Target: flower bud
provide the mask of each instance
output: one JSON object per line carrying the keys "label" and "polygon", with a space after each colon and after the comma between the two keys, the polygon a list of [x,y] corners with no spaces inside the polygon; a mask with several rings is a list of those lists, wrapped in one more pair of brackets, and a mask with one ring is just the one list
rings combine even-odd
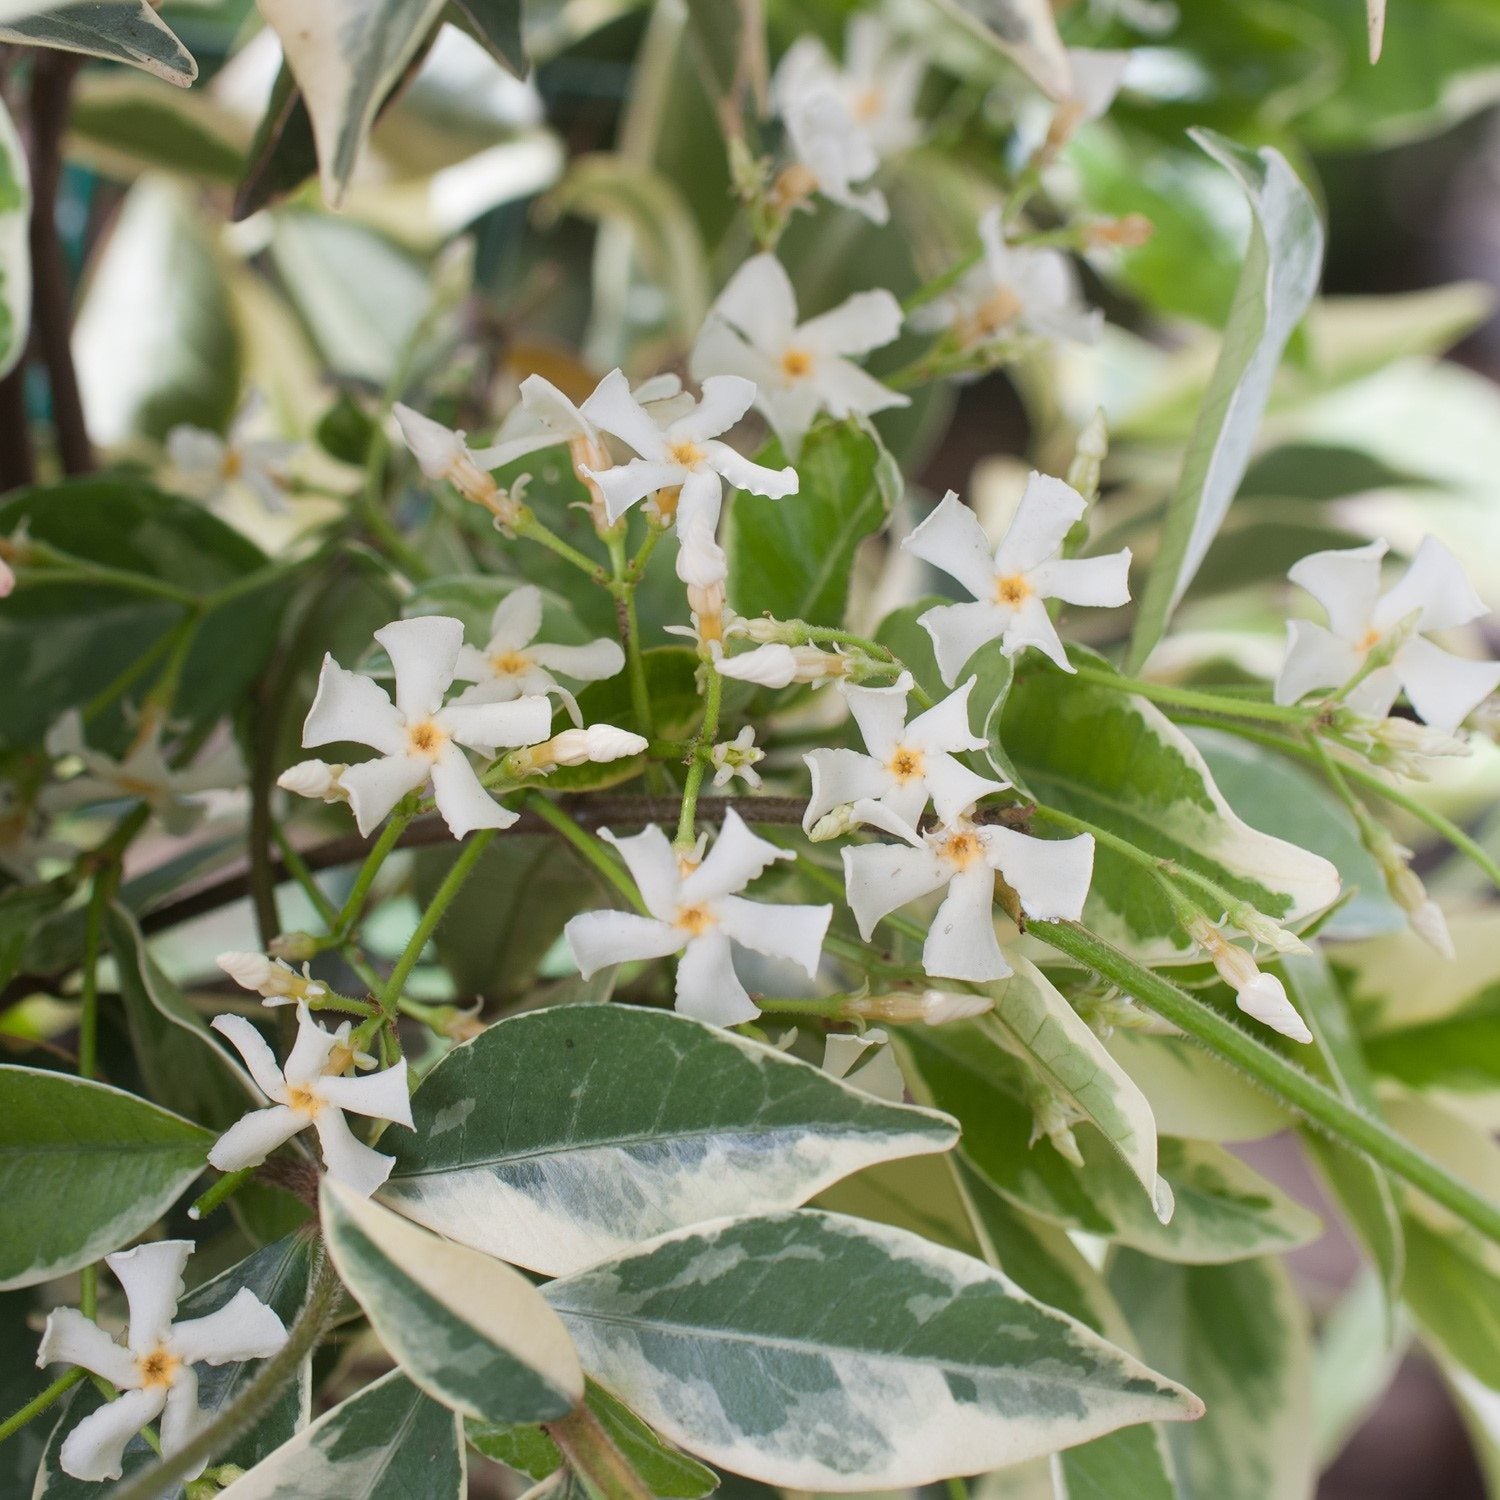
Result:
{"label": "flower bud", "polygon": [[293,794],[330,803],[348,800],[348,795],[339,778],[349,768],[343,764],[330,764],[314,758],[293,765],[283,772],[276,782],[279,787]]}
{"label": "flower bud", "polygon": [[304,931],[295,931],[274,936],[268,946],[272,956],[293,963],[307,962],[320,951],[322,946],[314,936]]}
{"label": "flower bud", "polygon": [[584,729],[564,731],[551,741],[555,762],[561,765],[574,766],[592,762],[609,762],[642,753],[647,749],[648,741],[640,735],[606,724],[593,724]]}
{"label": "flower bud", "polygon": [[1187,924],[1188,932],[1209,956],[1220,976],[1236,993],[1236,1003],[1242,1011],[1295,1041],[1309,1044],[1313,1036],[1287,997],[1280,980],[1262,972],[1249,952],[1227,941],[1206,917],[1199,915]]}
{"label": "flower bud", "polygon": [[1228,910],[1228,921],[1253,941],[1260,943],[1278,953],[1305,953],[1309,951],[1306,944],[1298,937],[1248,903],[1239,903]]}
{"label": "flower bud", "polygon": [[846,673],[845,657],[837,653],[823,651],[813,646],[795,647],[774,643],[759,646],[747,653],[721,659],[715,664],[722,675],[770,688],[784,688],[795,682],[821,685]]}
{"label": "flower bud", "polygon": [[796,644],[803,639],[803,629],[799,624],[781,621],[768,616],[763,616],[752,619],[737,618],[728,632],[737,637],[747,639],[758,644],[777,643]]}
{"label": "flower bud", "polygon": [[309,977],[305,970],[300,974],[280,959],[274,960],[255,952],[230,951],[219,955],[216,961],[219,967],[242,988],[258,993],[272,1006],[326,999],[330,992],[326,985]]}
{"label": "flower bud", "polygon": [[851,998],[844,1010],[852,1017],[900,1024],[943,1025],[972,1018],[990,1011],[994,1003],[991,997],[975,993],[930,989],[919,992],[901,991]]}
{"label": "flower bud", "polygon": [[1083,1168],[1084,1161],[1072,1129],[1073,1115],[1048,1088],[1038,1085],[1027,1089],[1027,1102],[1033,1114],[1033,1126],[1028,1144],[1033,1147],[1044,1135],[1063,1158],[1076,1167]]}
{"label": "flower bud", "polygon": [[817,821],[808,832],[809,842],[824,842],[846,835],[859,825],[854,813],[853,804],[843,804],[832,809]]}
{"label": "flower bud", "polygon": [[499,487],[492,475],[477,464],[465,441],[465,433],[448,428],[398,402],[393,412],[407,446],[416,459],[424,475],[431,479],[445,479],[466,498],[491,510],[499,527],[515,525],[521,510],[519,503]]}

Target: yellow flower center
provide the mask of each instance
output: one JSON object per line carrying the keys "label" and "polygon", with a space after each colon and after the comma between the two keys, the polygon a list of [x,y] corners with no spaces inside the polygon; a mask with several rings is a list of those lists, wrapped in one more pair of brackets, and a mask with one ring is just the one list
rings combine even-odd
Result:
{"label": "yellow flower center", "polygon": [[355,1059],[355,1051],[344,1044],[335,1044],[323,1069],[324,1076],[341,1076],[348,1072]]}
{"label": "yellow flower center", "polygon": [[997,578],[995,588],[995,599],[997,603],[1014,608],[1024,603],[1034,592],[1029,580],[1022,574],[1018,573]]}
{"label": "yellow flower center", "polygon": [[1366,653],[1379,643],[1381,638],[1381,633],[1371,626],[1364,633],[1356,644],[1356,649],[1362,653]]}
{"label": "yellow flower center", "polygon": [[685,930],[692,936],[699,936],[714,924],[714,918],[707,906],[698,905],[679,908],[674,924]]}
{"label": "yellow flower center", "polygon": [[412,752],[434,756],[443,748],[449,738],[445,730],[433,719],[425,719],[407,728],[408,739]]}
{"label": "yellow flower center", "polygon": [[921,751],[904,746],[900,746],[888,762],[886,769],[898,780],[904,782],[922,777],[924,770],[925,757]]}
{"label": "yellow flower center", "polygon": [[1010,325],[1021,311],[1021,301],[1009,287],[998,287],[975,309],[972,319],[974,336],[982,338],[996,335]]}
{"label": "yellow flower center", "polygon": [[977,834],[971,831],[963,830],[952,834],[941,843],[939,850],[940,855],[960,869],[965,869],[983,857],[983,849]]}
{"label": "yellow flower center", "polygon": [[182,1363],[181,1359],[163,1346],[158,1346],[155,1350],[137,1359],[136,1366],[140,1376],[143,1388],[166,1388],[171,1386]]}
{"label": "yellow flower center", "polygon": [[236,478],[243,472],[244,466],[243,455],[234,446],[226,448],[221,465],[221,475],[224,480],[231,480]]}
{"label": "yellow flower center", "polygon": [[496,675],[519,675],[529,669],[530,661],[527,655],[519,651],[511,650],[491,654],[490,664]]}
{"label": "yellow flower center", "polygon": [[311,1118],[315,1118],[323,1107],[324,1101],[306,1085],[289,1085],[287,1091],[287,1103],[288,1107]]}
{"label": "yellow flower center", "polygon": [[795,380],[806,377],[812,371],[813,361],[811,354],[804,350],[794,347],[786,349],[781,358],[780,365],[783,373],[790,379]]}
{"label": "yellow flower center", "polygon": [[671,444],[669,449],[672,461],[687,468],[692,468],[702,462],[705,456],[703,450],[694,442],[685,440]]}
{"label": "yellow flower center", "polygon": [[862,91],[852,102],[852,112],[857,122],[867,123],[877,117],[884,110],[885,100],[883,90],[873,86]]}

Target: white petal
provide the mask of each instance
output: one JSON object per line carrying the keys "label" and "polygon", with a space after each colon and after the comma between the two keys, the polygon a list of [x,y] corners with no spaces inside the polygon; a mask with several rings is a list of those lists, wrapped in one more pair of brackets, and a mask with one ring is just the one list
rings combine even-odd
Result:
{"label": "white petal", "polygon": [[564,930],[565,939],[582,976],[586,979],[599,970],[619,963],[663,957],[681,950],[689,935],[683,930],[663,921],[629,912],[602,910],[580,914],[570,919]]}
{"label": "white petal", "polygon": [[672,372],[664,372],[647,378],[632,387],[632,395],[637,402],[650,410],[654,418],[661,420],[661,410],[683,396],[683,383],[680,376]]}
{"label": "white petal", "polygon": [[952,822],[985,796],[1005,789],[1007,783],[983,778],[946,753],[928,755],[924,768],[924,780],[939,820],[944,823]]}
{"label": "white petal", "polygon": [[270,1357],[286,1343],[287,1333],[280,1317],[248,1288],[241,1287],[228,1302],[210,1314],[173,1325],[170,1347],[188,1364],[205,1363],[215,1365]]}
{"label": "white petal", "polygon": [[517,821],[517,814],[503,807],[485,790],[467,759],[456,747],[449,745],[433,761],[431,776],[434,797],[438,809],[453,836],[460,839],[479,828],[507,828]]}
{"label": "white petal", "polygon": [[225,1037],[240,1055],[254,1082],[268,1100],[281,1101],[285,1092],[284,1076],[272,1050],[258,1029],[245,1017],[229,1014],[216,1016],[211,1022],[211,1028]]}
{"label": "white petal", "polygon": [[912,683],[910,675],[904,671],[896,682],[886,687],[865,687],[851,684],[840,687],[870,755],[882,762],[888,761],[902,743],[916,743],[906,729],[907,702]]}
{"label": "white petal", "polygon": [[651,824],[636,835],[621,838],[602,828],[598,835],[618,850],[638,888],[647,908],[652,914],[665,920],[672,920],[681,902],[681,877],[677,857],[660,826]]}
{"label": "white petal", "polygon": [[946,884],[950,876],[949,868],[927,848],[914,848],[908,845],[871,844],[843,849],[847,899],[863,938],[868,941],[877,923],[890,913]]}
{"label": "white petal", "polygon": [[705,321],[690,357],[689,370],[695,380],[701,381],[715,375],[732,375],[749,380],[756,385],[759,398],[767,395],[765,385],[776,379],[779,367],[720,316],[711,313]]}
{"label": "white petal", "polygon": [[511,590],[500,602],[493,614],[486,651],[492,653],[519,651],[534,640],[540,628],[543,610],[543,601],[540,589],[531,585],[523,585]]}
{"label": "white petal", "polygon": [[1380,589],[1381,561],[1387,549],[1386,542],[1377,540],[1362,547],[1324,551],[1302,558],[1287,572],[1289,580],[1312,595],[1326,610],[1332,632],[1349,641],[1357,641],[1369,626]]}
{"label": "white petal", "polygon": [[779,351],[786,346],[796,326],[797,310],[794,291],[787,273],[773,254],[763,253],[746,260],[731,278],[713,305],[712,311],[740,331],[762,350]]}
{"label": "white petal", "polygon": [[1081,915],[1093,872],[1094,840],[1088,833],[1061,840],[1040,839],[998,826],[985,826],[979,832],[989,866],[998,871],[1018,895],[1023,912],[1034,920],[1077,920]]}
{"label": "white petal", "polygon": [[138,1356],[150,1352],[166,1338],[177,1303],[184,1291],[183,1270],[194,1248],[190,1240],[163,1240],[106,1256],[106,1264],[124,1288],[129,1310],[128,1348]]}
{"label": "white petal", "polygon": [[977,599],[988,601],[993,595],[996,576],[992,550],[977,516],[950,490],[936,508],[902,543],[903,548],[956,579]]}
{"label": "white petal", "polygon": [[679,486],[684,482],[687,472],[682,465],[672,461],[633,459],[626,464],[603,470],[585,470],[587,476],[597,484],[604,498],[606,511],[611,521],[617,520],[635,503],[659,490]]}
{"label": "white petal", "polygon": [[354,1136],[343,1116],[336,1108],[324,1107],[314,1121],[324,1163],[330,1178],[361,1196],[369,1197],[387,1180],[396,1158],[380,1153]]}
{"label": "white petal", "polygon": [[1392,665],[1375,670],[1359,682],[1347,695],[1344,701],[1351,710],[1368,718],[1379,719],[1387,717],[1401,689],[1400,677]]}
{"label": "white petal", "polygon": [[1041,597],[1032,595],[1014,610],[1006,627],[1003,640],[1003,651],[1008,656],[1013,656],[1033,646],[1041,650],[1062,670],[1070,672],[1075,670],[1067,657],[1066,650]]}
{"label": "white petal", "polygon": [[1399,650],[1393,664],[1412,706],[1424,722],[1452,734],[1472,710],[1500,685],[1500,664],[1459,657],[1420,637],[1413,637]]}
{"label": "white petal", "polygon": [[481,750],[489,750],[536,744],[548,738],[551,728],[552,708],[545,696],[529,695],[509,701],[450,705],[435,715],[436,721],[460,744]]}
{"label": "white petal", "polygon": [[821,748],[807,753],[803,758],[811,773],[811,793],[803,818],[804,831],[810,831],[818,821],[836,807],[869,798],[881,798],[893,785],[892,777],[882,764],[871,757],[847,748]]}
{"label": "white petal", "polygon": [[815,977],[832,911],[831,905],[769,905],[727,895],[716,904],[719,926],[736,942],[766,956],[784,959],[796,964],[810,977]]}
{"label": "white petal", "polygon": [[864,354],[889,344],[900,335],[903,317],[900,304],[892,293],[882,288],[855,293],[835,308],[802,324],[796,331],[795,342],[823,355],[843,356]]}
{"label": "white petal", "polygon": [[564,439],[580,436],[590,439],[593,435],[590,423],[578,406],[554,384],[538,374],[532,374],[520,383],[519,390],[522,408],[545,426]]}
{"label": "white petal", "polygon": [[121,1477],[124,1451],[132,1437],[157,1417],[166,1402],[166,1387],[130,1390],[91,1413],[75,1426],[64,1440],[59,1451],[61,1470],[73,1478],[96,1483]]}
{"label": "white petal", "polygon": [[582,645],[538,645],[532,652],[533,660],[544,667],[583,682],[604,680],[616,675],[625,667],[625,653],[618,642],[607,638],[599,638]]}
{"label": "white petal", "polygon": [[410,724],[436,713],[453,678],[459,652],[463,644],[463,625],[459,620],[444,616],[423,616],[391,623],[374,633],[374,638],[387,652],[393,664],[396,682],[395,705]]}
{"label": "white petal", "polygon": [[75,1308],[59,1307],[52,1310],[47,1319],[38,1350],[36,1362],[39,1367],[62,1362],[88,1370],[114,1385],[123,1388],[139,1384],[139,1378],[132,1355],[95,1323]]}
{"label": "white petal", "polygon": [[258,1165],[274,1150],[307,1126],[310,1117],[283,1104],[246,1114],[221,1135],[208,1154],[209,1163],[223,1172],[231,1172]]}
{"label": "white petal", "polygon": [[427,757],[417,754],[398,753],[381,757],[350,766],[340,774],[340,785],[346,793],[360,833],[366,837],[387,817],[402,798],[425,785],[431,773],[431,763]]}
{"label": "white petal", "polygon": [[1055,559],[1038,565],[1030,574],[1030,581],[1040,595],[1077,605],[1099,607],[1118,607],[1128,602],[1130,597],[1128,579],[1132,553],[1128,548],[1116,553],[1081,559]]}
{"label": "white petal", "polygon": [[952,684],[976,652],[990,642],[1004,637],[1013,620],[1013,611],[990,602],[975,601],[957,604],[935,606],[919,617],[919,622],[927,631],[933,642],[939,672],[946,683]]}
{"label": "white petal", "polygon": [[385,754],[401,753],[406,749],[406,736],[402,716],[384,691],[371,678],[345,670],[329,655],[325,655],[316,695],[304,724],[302,743],[305,748],[346,741],[367,745]]}
{"label": "white petal", "polygon": [[726,811],[721,828],[709,853],[697,869],[683,879],[681,886],[681,901],[691,905],[713,901],[723,896],[741,891],[776,861],[794,859],[793,851],[782,848],[754,834],[735,810],[731,808]]}
{"label": "white petal", "polygon": [[411,1128],[410,1089],[406,1059],[402,1058],[392,1067],[362,1075],[329,1076],[319,1080],[317,1086],[318,1095],[343,1111],[383,1120]]}
{"label": "white petal", "polygon": [[[170,1457],[188,1445],[207,1423],[210,1416],[199,1407],[199,1383],[196,1373],[189,1367],[178,1371],[167,1392],[159,1427],[162,1457]],[[207,1459],[192,1473],[183,1476],[188,1480],[196,1478],[207,1465]]]}
{"label": "white petal", "polygon": [[790,647],[778,641],[757,646],[750,651],[717,659],[714,665],[719,675],[771,688],[784,688],[795,680],[799,665],[797,656]]}
{"label": "white petal", "polygon": [[1295,1041],[1303,1043],[1312,1043],[1313,1037],[1305,1022],[1290,1002],[1281,981],[1272,975],[1261,972],[1238,992],[1236,999],[1240,1009],[1250,1016]]}
{"label": "white petal", "polygon": [[1079,106],[1084,121],[1098,119],[1107,111],[1119,89],[1131,55],[1129,51],[1080,48],[1069,48],[1067,53],[1072,75],[1070,99]]}
{"label": "white petal", "polygon": [[615,369],[608,374],[583,404],[581,411],[586,418],[628,444],[645,460],[665,460],[668,456],[668,446],[662,430],[631,394],[628,381],[621,370]]}
{"label": "white petal", "polygon": [[1314,690],[1337,687],[1348,681],[1358,670],[1362,660],[1360,653],[1350,644],[1324,627],[1305,620],[1289,620],[1287,652],[1275,682],[1273,693],[1275,704],[1284,705],[1295,703]]}
{"label": "white petal", "polygon": [[797,493],[799,482],[795,469],[789,466],[777,470],[755,463],[741,455],[727,444],[713,440],[705,440],[701,445],[710,466],[737,488],[768,497],[778,498]]}
{"label": "white petal", "polygon": [[693,938],[687,943],[677,967],[675,1008],[683,1014],[720,1026],[736,1025],[760,1014],[734,971],[729,936],[715,926]]}
{"label": "white petal", "polygon": [[1435,536],[1425,536],[1405,575],[1377,602],[1371,622],[1379,629],[1390,629],[1412,612],[1420,612],[1416,630],[1423,632],[1453,628],[1488,614],[1488,609],[1472,587],[1458,559]]}
{"label": "white petal", "polygon": [[972,731],[968,707],[970,695],[977,679],[971,677],[953,692],[916,717],[907,727],[902,737],[903,742],[926,751],[953,752],[986,749],[987,741]]}
{"label": "white petal", "polygon": [[886,386],[849,361],[838,357],[828,357],[819,361],[809,381],[821,401],[834,417],[842,419],[852,414],[869,414],[910,405],[909,397]]}
{"label": "white petal", "polygon": [[304,1003],[299,1002],[297,1009],[298,1031],[282,1069],[289,1085],[303,1085],[321,1077],[336,1047],[346,1040],[348,1033],[347,1022],[332,1032],[319,1024]]}
{"label": "white petal", "polygon": [[[722,505],[722,484],[717,472],[705,467],[689,472],[680,489],[675,522],[681,546],[684,550],[691,549],[703,558],[718,550],[715,538]],[[680,576],[687,570],[680,562],[677,570]],[[715,581],[724,576],[721,571],[715,579],[704,582]]]}
{"label": "white petal", "polygon": [[923,950],[923,966],[928,976],[981,982],[1003,977],[1011,971],[1003,956],[995,934],[993,913],[994,879],[991,869],[977,864],[954,875],[946,897],[934,917]]}
{"label": "white petal", "polygon": [[397,402],[392,410],[404,442],[418,462],[423,474],[432,479],[440,479],[446,476],[454,464],[465,457],[465,445],[462,435],[403,404]]}
{"label": "white petal", "polygon": [[710,376],[702,383],[700,400],[692,411],[673,422],[668,430],[670,441],[701,444],[729,430],[748,412],[755,399],[755,388],[752,382],[736,375]]}
{"label": "white petal", "polygon": [[1014,519],[995,552],[993,563],[994,573],[999,576],[1027,573],[1058,553],[1068,532],[1085,511],[1086,505],[1081,496],[1062,480],[1033,471],[1030,475]]}

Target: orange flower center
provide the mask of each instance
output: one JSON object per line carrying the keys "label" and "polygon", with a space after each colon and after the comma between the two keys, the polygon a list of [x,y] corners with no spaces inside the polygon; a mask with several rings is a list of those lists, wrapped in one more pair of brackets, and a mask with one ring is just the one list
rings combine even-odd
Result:
{"label": "orange flower center", "polygon": [[896,751],[887,764],[887,770],[900,781],[904,782],[922,777],[924,770],[924,757],[922,752],[902,745]]}
{"label": "orange flower center", "polygon": [[288,1085],[287,1102],[288,1107],[311,1118],[315,1118],[322,1109],[324,1101],[306,1085]]}
{"label": "orange flower center", "polygon": [[490,664],[496,675],[518,675],[526,671],[531,664],[527,655],[519,651],[511,650],[491,654]]}
{"label": "orange flower center", "polygon": [[669,449],[673,462],[691,469],[702,462],[705,456],[702,449],[694,442],[685,440],[671,444]]}
{"label": "orange flower center", "polygon": [[974,832],[965,830],[953,834],[943,841],[939,849],[940,854],[947,860],[961,869],[967,868],[983,856],[983,849],[978,836]]}
{"label": "orange flower center", "polygon": [[448,741],[448,734],[434,719],[425,719],[408,728],[408,738],[411,749],[418,754],[436,755]]}
{"label": "orange flower center", "polygon": [[1019,573],[998,578],[995,587],[995,598],[997,603],[1014,608],[1024,603],[1033,593],[1032,587],[1025,575]]}
{"label": "orange flower center", "polygon": [[1380,632],[1371,626],[1364,633],[1356,644],[1356,649],[1362,652],[1367,652],[1380,642],[1381,636]]}
{"label": "orange flower center", "polygon": [[883,90],[872,86],[862,91],[852,102],[852,112],[857,122],[868,123],[881,113],[885,104]]}
{"label": "orange flower center", "polygon": [[783,373],[790,379],[794,380],[804,378],[811,372],[813,365],[813,358],[807,351],[794,347],[786,349],[781,358],[780,365]]}
{"label": "orange flower center", "polygon": [[714,924],[714,919],[710,910],[704,905],[680,907],[675,920],[676,925],[684,929],[692,936],[700,935]]}
{"label": "orange flower center", "polygon": [[998,287],[973,313],[973,322],[977,335],[983,337],[994,336],[1012,323],[1021,310],[1020,300],[1009,287]]}
{"label": "orange flower center", "polygon": [[171,1386],[182,1363],[181,1359],[162,1345],[136,1361],[143,1388],[166,1388]]}

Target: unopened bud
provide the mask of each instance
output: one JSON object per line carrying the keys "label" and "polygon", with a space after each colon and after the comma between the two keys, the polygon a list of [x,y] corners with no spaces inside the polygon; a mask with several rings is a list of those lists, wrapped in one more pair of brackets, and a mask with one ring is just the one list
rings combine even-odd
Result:
{"label": "unopened bud", "polygon": [[821,684],[845,675],[848,663],[840,653],[823,651],[813,646],[793,647],[777,643],[759,646],[750,652],[720,659],[716,665],[721,675],[771,688],[783,688],[795,683]]}
{"label": "unopened bud", "polygon": [[229,951],[218,956],[216,962],[225,973],[244,989],[258,993],[272,1006],[326,999],[330,992],[326,985],[310,978],[305,971],[300,974],[281,959],[274,960],[255,952]]}
{"label": "unopened bud", "polygon": [[322,949],[318,939],[303,930],[274,936],[268,945],[271,955],[291,963],[303,963],[314,957]]}
{"label": "unopened bud", "polygon": [[814,823],[807,835],[811,842],[825,842],[848,834],[859,825],[854,813],[853,804],[842,804],[829,811]]}
{"label": "unopened bud", "polygon": [[929,989],[924,991],[898,991],[881,994],[852,997],[845,1008],[850,1017],[901,1024],[943,1025],[973,1018],[993,1009],[993,998],[982,994]]}
{"label": "unopened bud", "polygon": [[1033,1126],[1028,1144],[1033,1147],[1044,1135],[1064,1159],[1076,1167],[1084,1167],[1084,1161],[1072,1130],[1073,1116],[1047,1088],[1039,1085],[1028,1088],[1028,1103],[1033,1113]]}
{"label": "unopened bud", "polygon": [[788,212],[798,207],[818,190],[819,180],[816,173],[808,165],[798,162],[787,166],[778,174],[770,189],[770,199],[774,207],[783,212]]}
{"label": "unopened bud", "polygon": [[477,464],[465,441],[465,433],[448,428],[398,402],[392,410],[407,446],[428,478],[446,480],[467,499],[490,510],[501,528],[514,525],[521,513],[520,503],[502,490],[492,475]]}
{"label": "unopened bud", "polygon": [[1229,908],[1228,917],[1229,923],[1254,941],[1283,954],[1308,952],[1307,946],[1300,938],[1248,903],[1241,903]]}
{"label": "unopened bud", "polygon": [[614,761],[644,752],[649,744],[645,738],[608,724],[595,724],[583,729],[566,730],[543,743],[517,752],[506,758],[507,766],[525,760],[530,773],[545,773],[558,766],[577,766],[592,762],[599,763]]}
{"label": "unopened bud", "polygon": [[319,799],[328,803],[347,801],[348,795],[339,778],[349,769],[345,764],[330,764],[313,758],[293,765],[278,777],[277,785],[288,792],[311,799]]}
{"label": "unopened bud", "polygon": [[800,623],[784,622],[768,616],[763,616],[752,619],[737,618],[728,632],[738,638],[744,638],[758,644],[778,643],[795,644],[803,639],[804,628]]}
{"label": "unopened bud", "polygon": [[1208,919],[1200,915],[1187,924],[1189,933],[1209,956],[1220,976],[1236,992],[1236,1003],[1242,1011],[1296,1041],[1306,1043],[1313,1041],[1305,1023],[1290,1002],[1280,981],[1262,972],[1249,952],[1227,941]]}
{"label": "unopened bud", "polygon": [[1436,902],[1429,898],[1408,913],[1409,925],[1417,935],[1444,958],[1451,961],[1456,955],[1444,914]]}

